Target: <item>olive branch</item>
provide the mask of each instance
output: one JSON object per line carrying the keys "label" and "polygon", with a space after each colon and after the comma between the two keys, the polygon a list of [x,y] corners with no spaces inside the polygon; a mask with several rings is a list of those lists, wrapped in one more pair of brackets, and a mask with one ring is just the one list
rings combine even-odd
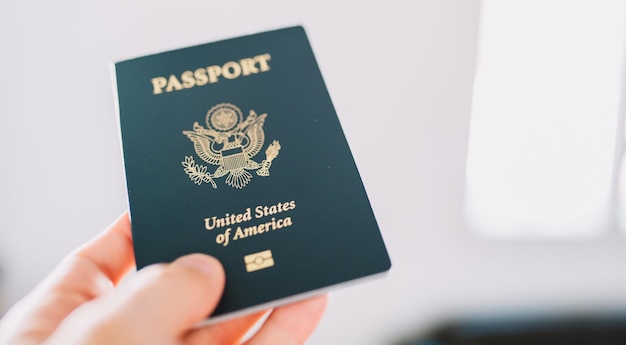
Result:
{"label": "olive branch", "polygon": [[197,165],[192,156],[186,156],[182,164],[184,166],[184,170],[192,181],[199,186],[203,183],[211,183],[213,188],[217,188],[216,184],[212,178],[210,173],[207,172],[207,167],[202,165]]}

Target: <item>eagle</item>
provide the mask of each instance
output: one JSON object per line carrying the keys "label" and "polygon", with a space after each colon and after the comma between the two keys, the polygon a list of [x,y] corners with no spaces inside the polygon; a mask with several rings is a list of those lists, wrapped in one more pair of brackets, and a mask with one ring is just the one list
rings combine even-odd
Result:
{"label": "eagle", "polygon": [[193,143],[196,154],[205,162],[218,167],[214,173],[210,175],[214,179],[228,174],[225,182],[232,187],[240,189],[246,186],[253,176],[247,170],[259,169],[262,165],[252,160],[260,151],[263,146],[265,139],[263,127],[267,114],[257,115],[252,109],[245,121],[234,121],[239,123],[231,127],[228,123],[233,118],[227,118],[225,123],[220,123],[220,118],[208,119],[207,124],[210,128],[205,128],[196,121],[193,125],[193,131],[182,131]]}

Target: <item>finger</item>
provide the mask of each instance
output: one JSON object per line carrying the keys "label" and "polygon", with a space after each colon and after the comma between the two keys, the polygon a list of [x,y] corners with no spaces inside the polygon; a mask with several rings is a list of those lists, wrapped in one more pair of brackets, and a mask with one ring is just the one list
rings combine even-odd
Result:
{"label": "finger", "polygon": [[51,318],[57,322],[77,307],[84,303],[112,290],[112,287],[134,266],[134,257],[130,232],[130,222],[126,211],[108,228],[95,238],[81,247],[64,259],[38,288],[33,295],[41,298],[33,298],[39,301],[40,309],[52,314]]}
{"label": "finger", "polygon": [[[0,344],[28,343],[39,344],[51,334],[68,315],[85,302],[89,301],[113,288],[111,281],[98,269],[88,261],[75,258],[71,260],[65,260],[32,292],[11,310],[0,322]],[[21,340],[12,339],[9,341],[1,337],[3,333],[13,335]]]}
{"label": "finger", "polygon": [[109,297],[115,304],[115,308],[120,309],[113,316],[121,314],[123,320],[130,320],[138,325],[137,329],[153,329],[168,338],[173,335],[179,338],[196,324],[204,319],[215,309],[223,292],[225,277],[222,266],[215,258],[202,254],[193,254],[182,257],[170,264],[154,265],[140,271],[128,284],[124,284]]}
{"label": "finger", "polygon": [[96,238],[66,257],[40,285],[8,313],[0,326],[0,328],[14,329],[13,334],[29,339],[36,343],[40,342],[48,336],[56,329],[63,319],[79,306],[111,290],[113,284],[118,282],[133,265],[134,260],[128,215],[124,213],[107,229]]}
{"label": "finger", "polygon": [[282,307],[276,308],[271,314],[259,331],[246,343],[246,345],[295,344],[302,344],[312,333],[321,318],[327,303],[327,296],[323,295]]}
{"label": "finger", "polygon": [[192,331],[186,338],[185,344],[192,345],[221,344],[239,344],[248,331],[262,318],[267,311],[262,311],[247,316],[223,322],[218,324],[207,326],[203,328]]}
{"label": "finger", "polygon": [[134,265],[134,255],[131,232],[131,227],[128,212],[124,212],[114,223],[97,237],[80,248],[70,255],[70,258],[77,257],[88,261],[92,263],[101,271],[116,285]]}

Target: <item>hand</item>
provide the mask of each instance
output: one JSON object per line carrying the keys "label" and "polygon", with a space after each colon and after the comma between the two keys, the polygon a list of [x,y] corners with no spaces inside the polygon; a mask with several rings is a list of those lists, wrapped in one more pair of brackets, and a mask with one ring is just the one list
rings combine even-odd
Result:
{"label": "hand", "polygon": [[[134,256],[128,215],[124,214],[109,228],[96,238],[64,259],[56,269],[32,292],[14,307],[0,322],[0,345],[16,345],[133,344],[238,344],[247,332],[267,311],[200,328],[194,327],[215,309],[223,291],[225,278],[222,267],[216,259],[202,254],[194,254],[182,257],[170,264],[158,264],[144,268],[119,287],[115,288],[124,275],[134,267]],[[322,315],[326,303],[326,296],[319,296],[305,301],[274,309],[260,329],[246,344],[302,344],[312,332]]]}

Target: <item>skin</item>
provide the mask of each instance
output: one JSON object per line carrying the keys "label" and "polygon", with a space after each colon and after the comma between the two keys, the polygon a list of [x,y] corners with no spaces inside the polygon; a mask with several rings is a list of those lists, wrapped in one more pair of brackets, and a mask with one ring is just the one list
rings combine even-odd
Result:
{"label": "skin", "polygon": [[127,279],[121,286],[117,286],[120,281],[134,266],[134,256],[128,214],[126,213],[100,235],[65,258],[38,287],[10,310],[0,322],[0,345],[10,345],[137,344],[191,344],[239,344],[246,333],[268,312],[269,316],[261,327],[245,344],[250,345],[277,344],[303,344],[314,330],[322,315],[327,302],[325,295],[214,325],[199,328],[195,326],[214,310],[222,295],[225,279],[223,268],[215,258],[201,254],[193,254],[182,257],[169,264],[159,264],[146,267]]}

